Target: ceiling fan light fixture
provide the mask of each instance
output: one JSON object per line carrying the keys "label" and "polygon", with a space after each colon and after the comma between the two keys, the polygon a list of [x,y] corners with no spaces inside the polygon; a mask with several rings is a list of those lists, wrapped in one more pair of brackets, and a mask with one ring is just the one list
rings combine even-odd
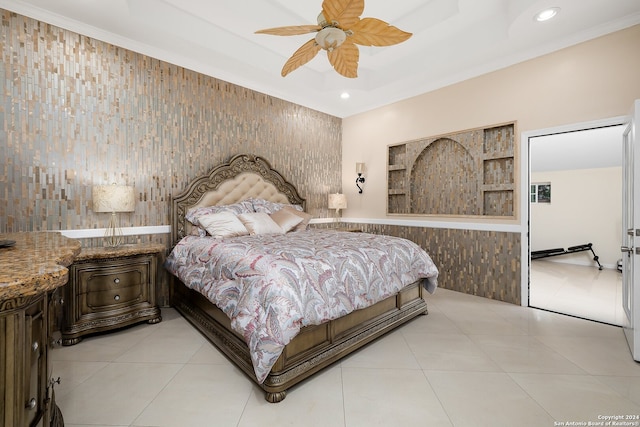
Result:
{"label": "ceiling fan light fixture", "polygon": [[271,28],[256,31],[257,34],[266,34],[282,36],[290,36],[315,33],[315,36],[299,47],[286,62],[280,72],[283,77],[312,60],[323,48],[327,53],[328,61],[340,75],[349,78],[356,78],[360,53],[357,45],[366,46],[391,46],[402,42],[410,38],[412,34],[401,30],[377,18],[359,18],[364,10],[364,0],[322,0],[322,12],[317,17],[317,25],[301,25]]}
{"label": "ceiling fan light fixture", "polygon": [[559,13],[560,9],[559,7],[551,7],[553,8],[548,8],[541,11],[536,14],[535,13],[534,19],[539,22],[543,22],[551,19],[554,17]]}
{"label": "ceiling fan light fixture", "polygon": [[316,34],[315,39],[316,43],[323,49],[330,51],[341,46],[346,39],[346,33],[341,29],[329,26],[322,29]]}
{"label": "ceiling fan light fixture", "polygon": [[325,27],[330,26],[323,13],[321,12],[320,12],[317,18],[317,22],[319,26],[324,28]]}

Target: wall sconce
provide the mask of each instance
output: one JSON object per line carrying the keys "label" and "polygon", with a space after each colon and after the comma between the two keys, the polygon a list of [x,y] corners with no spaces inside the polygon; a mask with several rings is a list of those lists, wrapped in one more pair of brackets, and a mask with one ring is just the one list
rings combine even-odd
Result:
{"label": "wall sconce", "polygon": [[363,163],[356,163],[356,172],[358,176],[356,179],[356,184],[360,193],[363,193],[363,189],[360,186],[361,183],[362,185],[365,181],[364,175],[363,177],[365,164]]}
{"label": "wall sconce", "polygon": [[105,212],[109,212],[112,214],[107,228],[105,233],[104,242],[105,246],[112,247],[116,247],[121,245],[123,238],[122,230],[119,226],[118,219],[116,215],[117,212],[134,212],[135,200],[134,187],[112,184],[114,185],[97,185],[92,187],[93,203],[93,211],[98,213]]}
{"label": "wall sconce", "polygon": [[338,221],[337,220],[340,215],[340,209],[347,209],[347,202],[346,195],[338,193],[333,194],[328,194],[328,209],[335,209],[334,222]]}

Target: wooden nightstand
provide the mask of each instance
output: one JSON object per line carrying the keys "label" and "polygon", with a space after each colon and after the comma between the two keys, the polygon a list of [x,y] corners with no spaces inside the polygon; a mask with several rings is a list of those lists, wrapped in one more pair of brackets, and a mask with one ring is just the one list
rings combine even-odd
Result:
{"label": "wooden nightstand", "polygon": [[156,284],[158,257],[166,248],[162,244],[139,244],[137,245],[125,245],[114,248],[84,248],[69,268],[69,281],[64,289],[63,319],[62,326],[62,345],[72,345],[81,341],[84,335],[107,331],[140,322],[157,323],[161,321],[160,310],[156,303]]}

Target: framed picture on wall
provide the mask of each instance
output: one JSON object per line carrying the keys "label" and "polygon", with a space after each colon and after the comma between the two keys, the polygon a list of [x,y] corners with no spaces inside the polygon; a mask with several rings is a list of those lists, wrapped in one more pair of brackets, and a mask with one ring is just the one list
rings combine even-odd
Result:
{"label": "framed picture on wall", "polygon": [[530,202],[533,203],[551,203],[551,183],[547,182],[547,183],[531,183]]}

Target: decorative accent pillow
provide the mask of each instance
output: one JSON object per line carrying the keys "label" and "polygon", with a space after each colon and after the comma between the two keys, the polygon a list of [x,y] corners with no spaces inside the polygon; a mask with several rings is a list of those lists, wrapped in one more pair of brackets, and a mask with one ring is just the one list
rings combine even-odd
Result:
{"label": "decorative accent pillow", "polygon": [[207,233],[205,229],[198,226],[192,225],[191,226],[188,235],[191,235],[203,237],[207,235]]}
{"label": "decorative accent pillow", "polygon": [[228,211],[226,212],[214,213],[206,215],[201,215],[198,220],[200,224],[200,226],[206,230],[208,234],[216,238],[235,237],[249,234],[248,230],[234,213]]}
{"label": "decorative accent pillow", "polygon": [[220,205],[192,208],[186,212],[185,219],[192,223],[195,227],[193,227],[190,234],[197,235],[203,237],[207,235],[207,231],[199,222],[199,218],[202,216],[216,213],[227,212],[231,212],[236,215],[243,213],[254,212],[252,202],[245,200],[240,202],[228,205]]}
{"label": "decorative accent pillow", "polygon": [[263,212],[268,214],[272,214],[286,206],[288,206],[300,211],[303,210],[301,206],[281,203],[273,202],[263,199],[258,199],[252,198],[247,200],[252,202],[254,212]]}
{"label": "decorative accent pillow", "polygon": [[282,228],[285,233],[290,231],[303,221],[302,217],[286,209],[280,209],[269,216],[275,223]]}
{"label": "decorative accent pillow", "polygon": [[281,209],[298,216],[303,220],[291,231],[303,231],[308,228],[308,224],[312,217],[313,216],[305,212],[299,210],[295,207],[298,205],[287,205]]}
{"label": "decorative accent pillow", "polygon": [[285,232],[267,213],[261,212],[255,213],[247,213],[238,215],[238,218],[251,235],[264,234],[284,234]]}
{"label": "decorative accent pillow", "polygon": [[198,221],[199,217],[210,214],[224,212],[231,212],[237,215],[243,213],[255,212],[253,208],[253,204],[248,199],[240,202],[228,205],[221,205],[201,207],[189,209],[184,218],[196,226],[200,225]]}

